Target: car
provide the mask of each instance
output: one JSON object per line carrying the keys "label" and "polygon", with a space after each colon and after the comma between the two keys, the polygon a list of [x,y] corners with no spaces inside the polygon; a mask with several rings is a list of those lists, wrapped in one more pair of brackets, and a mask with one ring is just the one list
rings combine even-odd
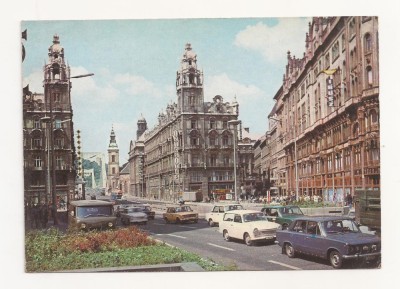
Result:
{"label": "car", "polygon": [[147,215],[148,219],[154,220],[155,218],[155,212],[154,212],[149,204],[143,204],[139,205],[143,208],[143,212]]}
{"label": "car", "polygon": [[113,202],[114,206],[114,211],[115,215],[119,218],[120,216],[120,212],[124,209],[130,207],[141,205],[141,203],[135,201],[123,200],[116,200]]}
{"label": "car", "polygon": [[146,225],[148,220],[147,214],[144,212],[142,207],[127,207],[129,208],[124,208],[120,213],[121,223],[125,225],[134,224],[142,224]]}
{"label": "car", "polygon": [[214,226],[219,224],[219,223],[222,219],[225,212],[233,210],[240,210],[244,209],[242,205],[238,204],[222,204],[220,205],[216,205],[212,208],[211,212],[206,213],[205,215],[205,219],[208,223],[210,227]]}
{"label": "car", "polygon": [[197,223],[198,221],[198,213],[194,212],[189,205],[179,205],[175,206],[170,206],[166,208],[166,212],[162,214],[164,219],[166,223],[170,223],[172,222],[176,223],[191,222]]}
{"label": "car", "polygon": [[269,241],[270,243],[274,243],[276,236],[276,232],[281,229],[281,225],[274,222],[268,221],[262,212],[254,210],[233,210],[225,213],[219,225],[219,231],[222,233],[223,237],[226,241],[230,241],[232,238],[242,240],[249,246],[253,245],[256,242],[264,241]]}
{"label": "car", "polygon": [[109,202],[105,201],[97,200],[78,200],[76,201],[71,201],[68,207],[68,220],[69,228],[73,230],[81,230],[86,231],[94,229],[112,229],[116,227],[117,219],[113,213],[113,204]]}
{"label": "car", "polygon": [[261,210],[267,218],[268,220],[273,221],[279,224],[281,224],[283,229],[287,228],[288,226],[292,221],[293,220],[298,217],[304,216],[304,214],[298,206],[294,205],[273,205],[271,206],[266,206],[261,209]]}
{"label": "car", "polygon": [[342,267],[344,263],[351,260],[357,263],[373,262],[380,265],[381,249],[381,241],[379,237],[374,235],[362,233],[357,225],[351,218],[343,216],[304,216],[293,221],[286,230],[277,231],[277,238],[278,244],[282,249],[282,253],[285,253],[289,258],[293,258],[298,254],[304,254],[328,260],[334,269],[338,269]]}

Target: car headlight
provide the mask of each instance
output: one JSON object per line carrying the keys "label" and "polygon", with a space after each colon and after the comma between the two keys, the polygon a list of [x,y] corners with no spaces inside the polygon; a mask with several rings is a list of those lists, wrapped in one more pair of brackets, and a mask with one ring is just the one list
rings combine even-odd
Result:
{"label": "car headlight", "polygon": [[113,223],[111,222],[109,222],[108,225],[108,227],[113,227]]}
{"label": "car headlight", "polygon": [[86,224],[85,223],[81,223],[80,227],[82,228],[80,229],[85,229],[86,228]]}
{"label": "car headlight", "polygon": [[254,236],[256,237],[260,235],[261,234],[259,230],[257,229],[259,228],[255,228],[253,231]]}

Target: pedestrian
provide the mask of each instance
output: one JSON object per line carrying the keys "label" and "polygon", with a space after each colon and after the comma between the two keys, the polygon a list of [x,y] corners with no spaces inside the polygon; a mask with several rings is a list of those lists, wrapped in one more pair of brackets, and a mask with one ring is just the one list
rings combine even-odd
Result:
{"label": "pedestrian", "polygon": [[347,196],[346,200],[347,204],[347,206],[349,206],[351,210],[352,207],[353,199],[350,193],[348,193]]}
{"label": "pedestrian", "polygon": [[38,204],[35,203],[32,208],[31,211],[31,229],[39,229],[40,227],[40,216],[39,211]]}

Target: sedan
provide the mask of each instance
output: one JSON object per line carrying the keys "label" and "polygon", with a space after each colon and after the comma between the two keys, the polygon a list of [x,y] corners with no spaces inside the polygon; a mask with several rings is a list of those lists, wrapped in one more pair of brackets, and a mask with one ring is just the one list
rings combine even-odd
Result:
{"label": "sedan", "polygon": [[125,225],[132,224],[132,223],[137,224],[145,224],[146,226],[148,219],[147,214],[143,212],[143,208],[139,207],[127,207],[129,208],[124,208],[120,213],[121,219],[121,223]]}
{"label": "sedan", "polygon": [[333,268],[337,269],[342,267],[343,263],[350,260],[358,263],[373,262],[380,265],[381,249],[381,241],[379,237],[374,235],[362,233],[356,223],[350,217],[328,216],[322,217],[302,217],[295,220],[291,223],[287,230],[282,230],[277,232],[277,239],[278,243],[282,248],[282,253],[286,253],[289,258],[294,258],[298,253],[305,254],[329,260]]}
{"label": "sedan", "polygon": [[180,206],[179,205],[175,206],[167,207],[167,209],[166,213],[163,213],[163,219],[164,219],[166,223],[174,222],[175,223],[192,222],[197,223],[198,221],[198,213],[194,212],[191,208],[190,206],[186,205]]}
{"label": "sedan", "polygon": [[278,223],[268,221],[261,211],[249,210],[233,210],[225,213],[223,218],[219,225],[219,231],[223,234],[223,238],[227,241],[231,241],[231,238],[242,240],[244,241],[246,245],[250,246],[259,241],[267,241],[274,243],[276,236],[276,232],[282,228]]}

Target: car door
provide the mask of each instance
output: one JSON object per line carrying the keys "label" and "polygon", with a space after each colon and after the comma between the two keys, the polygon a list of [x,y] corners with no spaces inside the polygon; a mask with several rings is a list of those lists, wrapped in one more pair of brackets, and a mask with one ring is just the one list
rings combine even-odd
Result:
{"label": "car door", "polygon": [[304,220],[296,220],[290,235],[290,240],[296,252],[297,251],[304,252],[305,248],[304,245],[304,241],[306,237],[306,232],[307,222]]}
{"label": "car door", "polygon": [[233,237],[238,239],[242,239],[243,235],[243,223],[242,216],[239,214],[235,214],[233,223],[232,232],[229,234]]}
{"label": "car door", "polygon": [[323,247],[324,243],[323,238],[321,235],[321,231],[319,225],[319,223],[315,221],[308,221],[307,224],[306,231],[304,237],[304,253],[311,255],[318,256],[324,256],[326,251],[326,248],[324,251]]}

